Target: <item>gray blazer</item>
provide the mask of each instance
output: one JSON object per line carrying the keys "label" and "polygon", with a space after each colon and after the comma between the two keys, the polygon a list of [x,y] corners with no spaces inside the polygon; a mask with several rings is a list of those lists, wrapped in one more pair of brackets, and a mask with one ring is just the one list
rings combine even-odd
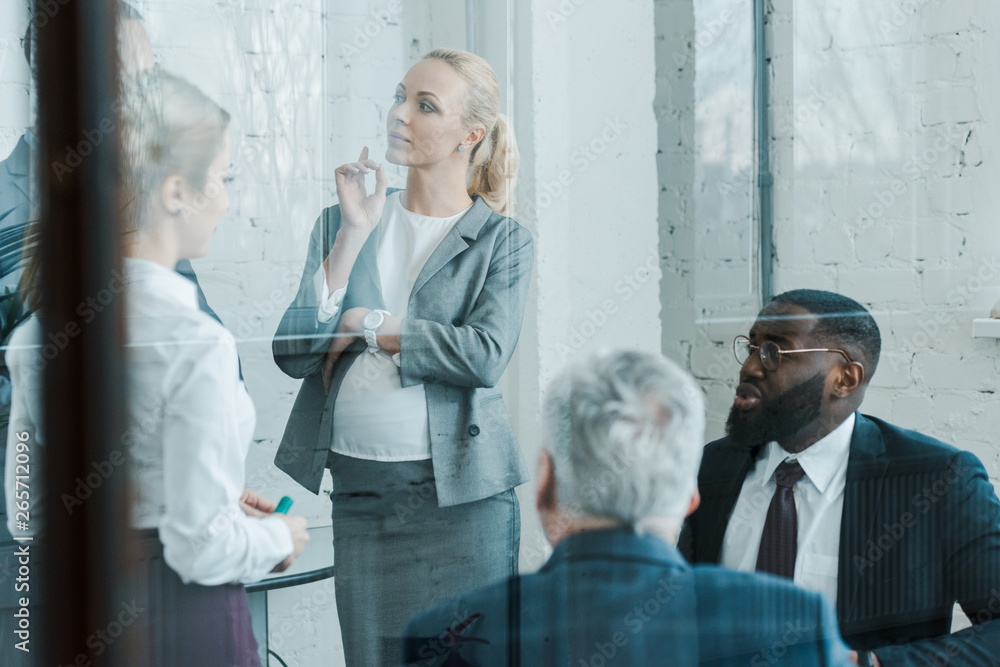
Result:
{"label": "gray blazer", "polygon": [[[417,277],[408,302],[408,317],[402,322],[400,375],[403,388],[424,383],[427,403],[432,460],[440,507],[450,506],[490,497],[528,481],[527,468],[496,385],[513,354],[520,332],[534,258],[531,234],[512,219],[496,214],[477,196],[471,209],[443,239]],[[304,378],[275,458],[275,465],[312,492],[318,493],[334,433],[333,408],[342,380],[353,361],[366,348],[364,341],[355,341],[334,365],[329,396],[325,394],[321,374],[325,356],[339,323],[339,316],[325,324],[317,316],[322,284],[316,277],[341,225],[339,205],[324,209],[314,228],[298,293],[281,320],[271,346],[276,363],[289,377]],[[373,233],[365,244],[352,271],[340,312],[359,306],[375,309],[384,307],[376,259],[377,234]]]}

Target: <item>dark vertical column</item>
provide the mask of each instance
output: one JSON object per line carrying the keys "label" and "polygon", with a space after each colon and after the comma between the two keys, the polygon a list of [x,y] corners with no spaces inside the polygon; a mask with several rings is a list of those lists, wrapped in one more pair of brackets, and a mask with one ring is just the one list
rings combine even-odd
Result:
{"label": "dark vertical column", "polygon": [[[44,550],[46,558],[45,642],[39,664],[109,664],[106,650],[98,657],[98,640],[87,638],[117,620],[123,601],[117,587],[127,511],[121,502],[126,480],[120,467],[96,484],[93,475],[109,457],[121,434],[123,399],[123,367],[120,355],[122,294],[117,254],[117,137],[100,131],[110,123],[117,129],[114,105],[118,77],[114,3],[110,0],[34,0],[37,33],[39,162],[38,166],[42,270],[42,320],[46,359],[43,394],[45,447],[44,466],[46,505]],[[60,498],[73,494],[80,479],[94,491],[70,515]],[[67,164],[68,148],[80,155],[79,166],[54,173],[53,164]],[[74,662],[81,653],[92,663]]]}
{"label": "dark vertical column", "polygon": [[757,159],[757,191],[759,227],[760,292],[763,305],[768,303],[774,295],[773,279],[774,261],[773,222],[773,177],[770,166],[770,139],[768,60],[766,33],[766,0],[754,0],[755,62],[755,96]]}

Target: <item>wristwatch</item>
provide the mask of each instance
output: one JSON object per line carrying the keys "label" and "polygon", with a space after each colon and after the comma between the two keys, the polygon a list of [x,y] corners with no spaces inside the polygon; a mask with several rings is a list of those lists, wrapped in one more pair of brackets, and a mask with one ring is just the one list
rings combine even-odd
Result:
{"label": "wristwatch", "polygon": [[385,316],[389,314],[386,310],[373,310],[364,317],[362,324],[364,331],[364,336],[368,347],[368,351],[373,354],[377,353],[380,349],[377,344],[376,331],[384,322]]}

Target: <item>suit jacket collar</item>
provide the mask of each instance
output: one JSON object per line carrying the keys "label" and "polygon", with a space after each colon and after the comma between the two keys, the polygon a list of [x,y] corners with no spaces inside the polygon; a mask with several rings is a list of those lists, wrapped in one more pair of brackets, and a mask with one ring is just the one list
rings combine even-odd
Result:
{"label": "suit jacket collar", "polygon": [[[469,247],[470,241],[475,241],[493,212],[480,196],[476,196],[472,207],[449,231],[428,259],[418,275],[410,294],[410,299],[418,292],[428,280],[456,256]],[[372,232],[362,248],[357,262],[350,278],[351,287],[348,291],[353,298],[345,297],[346,309],[359,304],[371,308],[384,308],[384,304],[377,263],[378,234]],[[391,194],[402,189],[390,188],[386,194]]]}
{"label": "suit jacket collar", "polygon": [[624,560],[654,562],[673,567],[690,567],[674,546],[651,534],[637,534],[625,528],[587,531],[567,537],[557,545],[552,555],[539,572],[549,572],[558,567],[580,560]]}
{"label": "suit jacket collar", "polygon": [[472,207],[454,226],[442,240],[425,264],[418,275],[411,292],[411,297],[418,292],[429,279],[457,255],[469,247],[469,243],[477,238],[481,230],[493,212],[485,202],[480,197],[476,196]]}
{"label": "suit jacket collar", "polygon": [[868,541],[874,537],[880,507],[885,476],[889,463],[881,431],[873,421],[858,413],[851,442],[842,515],[838,572],[837,614],[842,622],[856,617],[859,600],[859,588],[862,577],[858,575],[857,558],[864,559]]}
{"label": "suit jacket collar", "polygon": [[725,453],[713,460],[713,468],[705,476],[699,475],[699,482],[703,499],[709,498],[716,499],[716,502],[704,503],[701,512],[709,512],[702,515],[701,520],[706,527],[695,546],[692,555],[695,562],[721,562],[723,540],[728,523],[745,481],[763,445],[749,447],[736,445],[727,440],[722,443]]}
{"label": "suit jacket collar", "polygon": [[851,467],[857,473],[863,469],[871,467],[884,459],[886,452],[881,432],[875,423],[860,413],[856,413],[856,421],[851,442],[851,456],[849,466],[849,476]]}
{"label": "suit jacket collar", "polygon": [[[864,545],[875,527],[876,512],[881,498],[881,486],[888,463],[881,432],[875,423],[860,413],[855,413],[856,418],[850,446],[841,533],[838,587],[838,608],[843,599],[845,582],[850,579],[856,584],[856,578],[850,576],[851,555],[847,550],[855,547],[851,541],[862,535],[860,545]],[[702,488],[703,495],[710,492],[720,499],[715,516],[705,516],[704,521],[722,528],[708,531],[701,539],[705,541],[697,545],[695,555],[697,561],[720,562],[725,529],[744,482],[762,447],[738,447],[725,440],[723,445],[731,455],[720,456],[716,463],[718,468],[710,472],[710,483],[714,488]],[[856,527],[859,522],[865,525],[860,532]]]}

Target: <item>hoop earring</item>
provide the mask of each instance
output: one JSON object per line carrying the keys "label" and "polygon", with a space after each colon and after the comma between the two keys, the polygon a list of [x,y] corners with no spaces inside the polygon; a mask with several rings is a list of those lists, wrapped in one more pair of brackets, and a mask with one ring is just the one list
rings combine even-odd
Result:
{"label": "hoop earring", "polygon": [[459,152],[465,152],[467,151],[467,147],[464,145],[460,145],[458,148]]}

